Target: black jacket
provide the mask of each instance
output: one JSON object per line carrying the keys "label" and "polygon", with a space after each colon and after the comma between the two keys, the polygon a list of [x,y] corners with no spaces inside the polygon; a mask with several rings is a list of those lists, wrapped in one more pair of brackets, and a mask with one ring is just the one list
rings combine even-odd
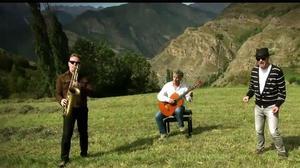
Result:
{"label": "black jacket", "polygon": [[256,98],[255,103],[260,106],[266,107],[274,104],[278,107],[279,107],[284,103],[286,96],[286,89],[284,75],[281,69],[275,65],[271,65],[271,69],[266,81],[266,83],[263,91],[261,95],[260,93],[259,78],[259,67],[257,66],[254,67],[251,72],[251,76],[249,88],[247,95],[250,98],[254,96],[254,94]]}

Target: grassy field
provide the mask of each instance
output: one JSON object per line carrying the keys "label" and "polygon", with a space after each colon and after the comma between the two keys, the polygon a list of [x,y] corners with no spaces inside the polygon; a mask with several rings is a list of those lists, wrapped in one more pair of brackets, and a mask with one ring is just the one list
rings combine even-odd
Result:
{"label": "grassy field", "polygon": [[[259,156],[254,154],[256,142],[253,111],[254,107],[253,99],[247,104],[243,104],[241,100],[247,90],[247,87],[225,88],[201,88],[194,91],[194,102],[186,105],[193,110],[193,135],[189,138],[184,134],[180,133],[175,123],[171,123],[171,133],[165,141],[158,141],[159,135],[154,116],[157,111],[156,93],[150,94],[94,99],[89,99],[89,158],[80,158],[79,140],[77,130],[73,136],[70,156],[71,160],[67,167],[89,167],[93,168],[104,167],[220,167],[258,167],[283,168],[300,167],[300,115],[299,111],[300,99],[300,87],[288,86],[287,91],[287,99],[281,108],[280,121],[279,127],[289,154],[288,159],[279,159],[274,148],[267,128],[265,132],[267,152]],[[0,143],[0,167],[56,167],[60,157],[60,143],[62,131],[62,121],[61,110],[56,102],[50,99],[42,100],[0,100],[0,130],[1,134]]]}

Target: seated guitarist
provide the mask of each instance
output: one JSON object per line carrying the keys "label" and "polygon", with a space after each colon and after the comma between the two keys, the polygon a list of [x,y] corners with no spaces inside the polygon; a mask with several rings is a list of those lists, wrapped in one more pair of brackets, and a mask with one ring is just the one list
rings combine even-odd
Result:
{"label": "seated guitarist", "polygon": [[[175,104],[176,102],[174,99],[170,98],[174,93],[178,95],[182,95],[183,93],[187,92],[188,88],[185,84],[181,83],[181,81],[183,77],[183,72],[179,70],[173,72],[173,80],[169,82],[166,83],[158,94],[157,99],[161,102],[165,102],[171,104]],[[160,135],[160,139],[164,139],[166,136],[166,129],[163,120],[167,116],[162,113],[162,109],[160,111],[156,113],[155,119],[159,129]],[[180,105],[182,106],[176,106],[174,114],[173,114],[177,120],[180,132],[184,132],[185,131],[183,119],[183,113],[185,109],[184,105]],[[188,92],[183,98],[191,103],[192,99],[192,92]]]}

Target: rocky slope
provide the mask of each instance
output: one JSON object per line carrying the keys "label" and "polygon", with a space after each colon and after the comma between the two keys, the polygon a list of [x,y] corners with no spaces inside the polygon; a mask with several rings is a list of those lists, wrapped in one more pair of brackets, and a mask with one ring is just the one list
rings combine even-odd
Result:
{"label": "rocky slope", "polygon": [[153,68],[158,73],[161,82],[165,80],[166,69],[177,69],[179,66],[186,74],[186,79],[189,84],[199,78],[200,78],[216,86],[220,86],[242,84],[248,83],[250,69],[254,66],[256,62],[254,56],[256,48],[267,47],[272,51],[271,61],[275,64],[285,67],[300,67],[300,52],[299,48],[300,44],[300,22],[298,18],[300,17],[300,3],[249,3],[233,4],[226,8],[219,17],[197,28],[187,28],[185,32],[172,41],[160,54],[154,57],[151,61]]}

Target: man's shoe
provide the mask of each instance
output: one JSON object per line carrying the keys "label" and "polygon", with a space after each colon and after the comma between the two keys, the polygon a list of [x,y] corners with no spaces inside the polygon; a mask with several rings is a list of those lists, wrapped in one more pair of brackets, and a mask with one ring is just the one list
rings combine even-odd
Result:
{"label": "man's shoe", "polygon": [[288,156],[287,152],[278,152],[278,156],[283,158],[287,158]]}
{"label": "man's shoe", "polygon": [[59,167],[61,168],[66,166],[66,165],[68,161],[61,161],[58,166]]}
{"label": "man's shoe", "polygon": [[263,153],[264,152],[264,148],[260,149],[256,149],[255,153],[258,154],[258,155]]}
{"label": "man's shoe", "polygon": [[185,128],[183,127],[181,127],[179,128],[180,132],[185,132]]}
{"label": "man's shoe", "polygon": [[164,140],[167,136],[167,134],[160,134],[160,136],[159,140]]}

